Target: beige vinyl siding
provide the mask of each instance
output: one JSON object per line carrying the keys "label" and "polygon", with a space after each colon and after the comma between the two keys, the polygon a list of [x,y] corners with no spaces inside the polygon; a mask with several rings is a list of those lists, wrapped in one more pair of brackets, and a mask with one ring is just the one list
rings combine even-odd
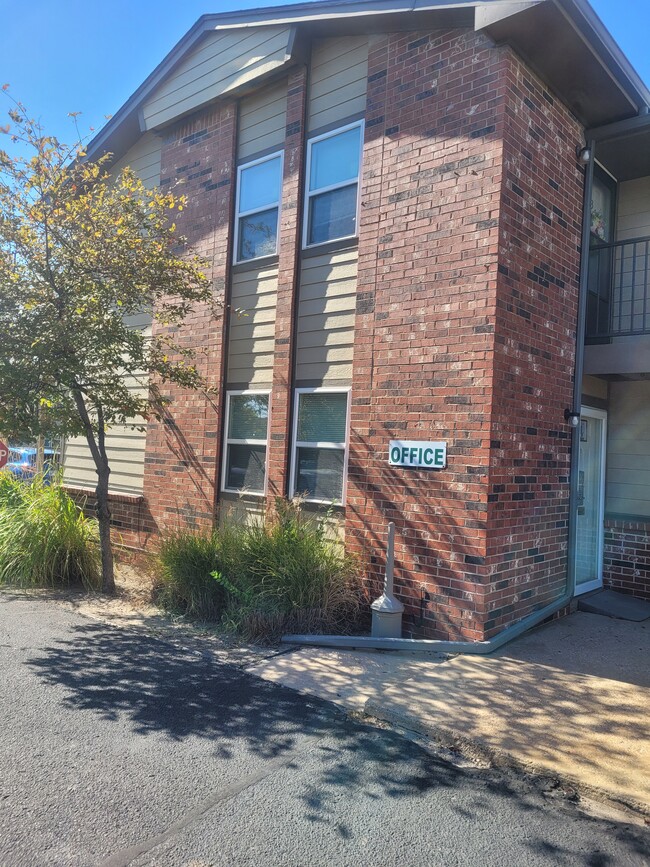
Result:
{"label": "beige vinyl siding", "polygon": [[[227,382],[238,387],[265,388],[272,386],[278,273],[278,265],[256,267],[252,261],[245,269],[234,269],[231,280],[231,303],[233,311],[230,318],[227,371]],[[239,114],[238,147],[238,161],[244,161],[260,151],[281,150],[284,145],[287,102],[287,83],[284,79],[241,100]]]}
{"label": "beige vinyl siding", "polygon": [[607,513],[650,516],[650,381],[610,382],[610,391],[608,423],[606,505]]}
{"label": "beige vinyl siding", "polygon": [[619,184],[617,228],[617,240],[623,241],[650,236],[650,176],[625,182]]}
{"label": "beige vinyl siding", "polygon": [[161,85],[143,107],[143,116],[146,130],[152,129],[196,109],[212,100],[279,68],[287,62],[291,36],[291,27],[270,26],[257,28],[237,29],[211,33],[198,46]]}
{"label": "beige vinyl siding", "polygon": [[[141,494],[143,489],[144,464],[146,437],[144,433],[137,430],[131,425],[115,425],[107,431],[106,439],[109,462],[111,468],[110,491],[116,493]],[[94,489],[97,482],[93,459],[84,437],[74,437],[65,442],[63,460],[63,475],[64,483],[71,486]],[[143,387],[134,380],[131,387],[133,391],[141,392]],[[134,423],[144,424],[142,419]]]}
{"label": "beige vinyl siding", "polygon": [[[231,302],[233,310],[230,322],[228,354],[228,383],[251,387],[270,387],[272,383],[278,272],[277,265],[260,269],[237,271],[232,275]],[[235,313],[238,308],[242,314]]]}
{"label": "beige vinyl siding", "polygon": [[[641,243],[616,248],[613,265],[617,286],[612,311],[615,327],[623,331],[637,330],[641,327],[647,327],[649,317],[643,313],[648,307],[646,281],[647,277],[645,264],[649,249],[649,244]],[[650,177],[622,183],[619,188],[619,194],[617,228],[617,240],[624,241],[650,236]]]}
{"label": "beige vinyl siding", "polygon": [[354,335],[358,254],[356,250],[345,250],[304,259],[302,264],[299,297],[296,360],[296,380],[314,382],[325,385],[347,385],[351,383]]}
{"label": "beige vinyl siding", "polygon": [[[146,433],[135,429],[134,425],[116,425],[107,432],[107,447],[111,469],[110,490],[115,493],[141,494],[143,490],[144,464],[146,440]],[[147,188],[152,189],[160,184],[161,138],[153,133],[145,133],[139,140],[113,167],[113,171],[129,166],[138,174]],[[97,481],[92,455],[83,436],[70,439],[65,443],[63,453],[63,482],[71,486],[94,489]],[[151,315],[146,313],[132,315],[127,321],[130,327],[151,330]],[[134,381],[132,386],[136,391],[142,388]],[[142,420],[138,420],[137,424],[143,424]]]}
{"label": "beige vinyl siding", "polygon": [[595,376],[587,375],[583,377],[582,384],[582,395],[603,400],[607,400],[608,396],[608,385],[607,381]]}
{"label": "beige vinyl siding", "polygon": [[241,101],[239,113],[238,160],[245,160],[263,151],[282,148],[285,140],[287,101],[287,83],[285,79],[279,83],[264,89]]}
{"label": "beige vinyl siding", "polygon": [[312,50],[310,81],[310,94],[308,112],[308,130],[312,131],[365,112],[368,68],[368,40],[366,36],[347,36],[315,41]]}
{"label": "beige vinyl siding", "polygon": [[140,178],[147,189],[152,189],[160,185],[161,157],[161,140],[159,136],[150,132],[144,134],[132,148],[119,160],[114,164],[113,171],[118,171],[129,165]]}
{"label": "beige vinyl siding", "polygon": [[259,525],[263,522],[265,514],[265,503],[263,499],[253,500],[244,497],[240,497],[222,493],[219,512],[219,523],[222,525],[230,523],[253,525]]}

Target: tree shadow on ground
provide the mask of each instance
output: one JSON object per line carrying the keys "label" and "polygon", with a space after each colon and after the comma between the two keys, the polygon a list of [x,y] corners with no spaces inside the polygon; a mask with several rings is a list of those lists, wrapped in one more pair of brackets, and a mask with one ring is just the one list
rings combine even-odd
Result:
{"label": "tree shadow on ground", "polygon": [[[296,798],[302,803],[306,822],[331,823],[341,837],[348,838],[350,831],[340,816],[339,797],[359,791],[370,800],[416,798],[434,789],[470,792],[472,797],[456,808],[460,816],[469,821],[484,821],[495,809],[494,798],[514,801],[520,815],[549,808],[543,790],[549,784],[500,772],[464,770],[433,755],[398,734],[355,722],[328,704],[259,679],[230,664],[221,663],[210,653],[181,647],[133,630],[117,629],[101,624],[88,623],[74,627],[66,637],[27,661],[31,669],[49,685],[63,691],[62,703],[69,708],[93,712],[106,721],[126,720],[136,735],[159,733],[179,743],[190,737],[209,740],[215,761],[227,761],[242,748],[263,763],[286,759],[285,768],[298,768],[306,745],[315,770],[308,782],[297,787]],[[613,863],[606,854],[558,850],[557,841],[530,838],[527,844],[539,854],[555,847],[554,862],[604,866]],[[644,851],[641,840],[624,825],[612,824],[612,829],[633,857]]]}

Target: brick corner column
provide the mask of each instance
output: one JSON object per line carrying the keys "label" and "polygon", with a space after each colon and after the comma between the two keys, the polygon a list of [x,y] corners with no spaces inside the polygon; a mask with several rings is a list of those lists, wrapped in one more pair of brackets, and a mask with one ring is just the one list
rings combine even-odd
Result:
{"label": "brick corner column", "polygon": [[[214,315],[209,305],[196,305],[175,337],[185,347],[195,350],[197,366],[211,388],[221,389],[224,381],[227,290],[231,255],[231,230],[234,188],[237,104],[230,101],[213,105],[179,122],[168,132],[163,141],[161,163],[161,189],[182,180],[181,192],[187,197],[187,207],[176,219],[180,230],[195,251],[209,262],[208,274],[213,284],[214,299],[223,305],[221,314]],[[162,422],[152,421],[148,424],[145,456],[144,497],[151,524],[158,530],[181,526],[209,528],[213,524],[218,491],[221,438],[221,402],[202,393],[167,384],[162,389],[171,402]],[[154,321],[154,331],[164,327]]]}

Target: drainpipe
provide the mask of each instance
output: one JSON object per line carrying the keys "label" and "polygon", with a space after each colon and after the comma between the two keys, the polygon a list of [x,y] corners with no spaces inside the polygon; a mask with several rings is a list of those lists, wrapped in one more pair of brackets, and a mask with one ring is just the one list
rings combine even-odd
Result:
{"label": "drainpipe", "polygon": [[[420,652],[484,655],[495,651],[554,614],[569,603],[574,596],[575,584],[575,563],[579,449],[580,443],[579,426],[572,428],[570,471],[569,515],[567,558],[567,585],[561,597],[548,605],[507,628],[489,640],[476,642],[357,636],[311,635],[287,635],[282,638],[283,643],[349,649],[372,649]],[[591,140],[586,144],[590,150],[590,159],[586,166],[585,176],[578,304],[578,315],[576,327],[576,355],[574,375],[573,406],[567,413],[579,416],[582,402],[582,383],[584,364],[584,339],[586,320],[590,233],[592,189],[593,185],[595,141]]]}
{"label": "drainpipe", "polygon": [[[573,405],[570,411],[571,415],[579,420],[582,402],[582,384],[584,368],[585,338],[587,310],[591,218],[591,206],[594,172],[595,140],[591,139],[587,144],[590,155],[585,171],[580,273],[576,343],[576,355],[574,376]],[[576,576],[575,571],[576,555],[578,482],[580,441],[579,425],[572,429],[570,476],[569,530],[568,539],[568,572],[567,593],[570,599],[574,597]]]}

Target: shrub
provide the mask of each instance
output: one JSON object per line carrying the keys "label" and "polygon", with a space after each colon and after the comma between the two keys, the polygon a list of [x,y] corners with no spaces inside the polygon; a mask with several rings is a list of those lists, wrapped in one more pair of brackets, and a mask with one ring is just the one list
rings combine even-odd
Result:
{"label": "shrub", "polygon": [[179,530],[167,534],[162,538],[158,551],[158,573],[159,580],[157,596],[158,603],[168,610],[207,620],[219,619],[224,609],[226,592],[210,575],[220,566],[219,552],[219,539],[217,533],[204,533]]}
{"label": "shrub", "polygon": [[[299,504],[279,500],[273,517],[250,524],[225,523],[210,534],[195,534],[184,531],[171,534],[161,543],[160,554],[162,587],[159,599],[163,605],[212,620],[221,614],[223,624],[251,640],[274,640],[286,631],[349,632],[358,626],[364,598],[357,561],[345,553],[341,544],[329,537],[326,521],[303,513]],[[212,591],[205,577],[211,573]],[[212,595],[218,590],[222,596]]]}
{"label": "shrub", "polygon": [[47,484],[38,478],[29,483],[18,480],[9,473],[0,473],[0,583],[10,583],[25,586],[48,586],[81,585],[89,589],[97,589],[101,583],[97,525],[95,521],[86,517],[58,482]]}

